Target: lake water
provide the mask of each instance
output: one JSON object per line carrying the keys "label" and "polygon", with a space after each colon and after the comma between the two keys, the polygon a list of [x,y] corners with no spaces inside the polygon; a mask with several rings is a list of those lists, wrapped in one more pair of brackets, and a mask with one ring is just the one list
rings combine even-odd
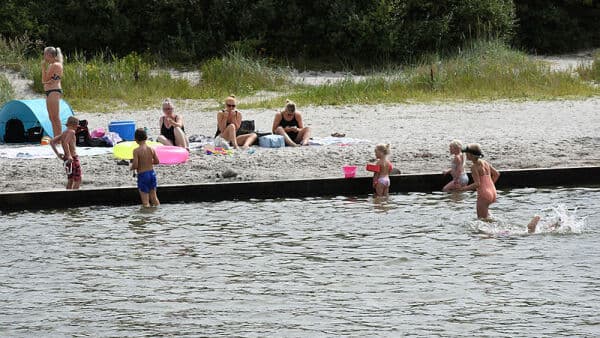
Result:
{"label": "lake water", "polygon": [[[0,264],[0,336],[54,336],[77,335],[104,336],[301,336],[364,335],[481,336],[592,336],[600,334],[600,265],[599,214],[600,188],[556,189],[552,190],[524,189],[501,192],[492,212],[497,221],[490,224],[475,220],[475,194],[393,194],[386,203],[376,203],[369,196],[163,205],[152,213],[137,207],[97,207],[5,214],[1,215]],[[542,225],[536,234],[526,235],[526,224],[535,212],[543,216],[544,225],[559,220],[561,225],[555,232]]]}

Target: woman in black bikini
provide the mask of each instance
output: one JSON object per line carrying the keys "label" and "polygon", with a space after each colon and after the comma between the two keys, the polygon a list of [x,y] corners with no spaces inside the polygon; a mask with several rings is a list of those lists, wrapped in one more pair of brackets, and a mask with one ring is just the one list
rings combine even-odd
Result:
{"label": "woman in black bikini", "polygon": [[157,139],[157,141],[165,145],[182,147],[189,150],[189,143],[186,136],[182,116],[174,114],[174,105],[167,97],[162,104],[162,108],[164,115],[160,117],[159,121],[160,129],[160,135]]}
{"label": "woman in black bikini", "polygon": [[283,136],[287,145],[291,146],[308,145],[308,141],[310,137],[310,128],[303,125],[303,121],[301,113],[296,111],[296,107],[294,102],[287,100],[285,110],[275,115],[272,128],[272,132]]}
{"label": "woman in black bikini", "polygon": [[43,60],[41,61],[42,77],[42,84],[43,84],[46,96],[46,103],[49,116],[52,126],[52,136],[50,131],[46,131],[52,138],[62,133],[62,128],[60,118],[59,103],[63,93],[61,86],[61,78],[63,74],[63,56],[59,47],[47,47],[44,49]]}

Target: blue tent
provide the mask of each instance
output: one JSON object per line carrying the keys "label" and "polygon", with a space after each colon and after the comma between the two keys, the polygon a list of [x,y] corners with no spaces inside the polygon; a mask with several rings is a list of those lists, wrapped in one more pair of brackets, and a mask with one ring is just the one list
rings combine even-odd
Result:
{"label": "blue tent", "polygon": [[[0,142],[3,142],[6,129],[6,122],[11,119],[14,118],[21,120],[26,131],[30,128],[37,126],[41,126],[44,130],[44,134],[53,137],[52,125],[49,119],[45,99],[33,99],[31,100],[13,100],[6,103],[0,110]],[[74,115],[73,110],[67,102],[61,99],[59,107],[62,130],[66,130],[66,121],[68,117]]]}

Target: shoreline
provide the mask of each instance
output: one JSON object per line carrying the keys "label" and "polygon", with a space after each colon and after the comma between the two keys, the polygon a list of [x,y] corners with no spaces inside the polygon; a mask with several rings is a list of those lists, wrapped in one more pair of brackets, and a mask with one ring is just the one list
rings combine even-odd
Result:
{"label": "shoreline", "polygon": [[[517,102],[508,101],[429,104],[326,106],[298,107],[306,124],[311,127],[313,136],[324,138],[335,132],[343,133],[350,138],[370,141],[345,146],[335,145],[272,149],[255,147],[253,155],[238,150],[232,155],[206,155],[200,150],[192,150],[187,163],[173,166],[156,166],[159,186],[163,184],[193,184],[202,183],[343,177],[342,166],[358,165],[357,177],[371,176],[363,167],[375,157],[373,151],[376,143],[390,143],[392,148],[390,159],[403,174],[442,172],[451,163],[447,145],[454,139],[481,144],[487,159],[499,170],[515,169],[595,166],[600,164],[600,97],[582,100],[527,101]],[[3,168],[0,192],[64,189],[66,178],[59,159],[16,159],[0,158],[0,164]],[[112,154],[81,157],[83,176],[81,189],[107,187],[133,187],[136,183],[127,166],[118,165]],[[136,127],[148,127],[151,139],[159,135],[160,99],[155,110],[119,111],[113,113],[85,112],[75,113],[81,119],[87,119],[91,130],[97,127],[107,128],[109,122],[119,120],[136,120]],[[216,122],[216,111],[211,112],[189,100],[174,100],[176,114],[182,114],[188,137],[192,135],[214,136]],[[242,110],[243,118],[255,120],[256,128],[262,131],[269,131],[276,111],[268,109]],[[238,174],[232,178],[223,178],[222,173],[229,169]]]}

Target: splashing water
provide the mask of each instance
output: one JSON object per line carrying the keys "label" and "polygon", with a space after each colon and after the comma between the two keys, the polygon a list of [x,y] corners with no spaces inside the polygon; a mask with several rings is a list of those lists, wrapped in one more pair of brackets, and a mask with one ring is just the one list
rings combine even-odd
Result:
{"label": "splashing water", "polygon": [[[541,234],[549,233],[556,234],[579,234],[584,232],[586,223],[584,218],[577,217],[575,208],[571,211],[564,205],[560,204],[551,208],[551,215],[543,216],[537,225],[534,233]],[[517,236],[529,234],[527,227],[528,219],[521,224],[517,222],[510,222],[500,218],[494,218],[490,220],[477,220],[470,223],[469,226],[473,232],[493,237],[512,236]]]}
{"label": "splashing water", "polygon": [[543,217],[535,229],[535,233],[549,233],[566,234],[570,233],[579,234],[583,232],[585,227],[585,218],[578,218],[576,214],[577,209],[570,211],[568,209],[565,205],[560,204],[552,208],[552,214],[547,217]]}

